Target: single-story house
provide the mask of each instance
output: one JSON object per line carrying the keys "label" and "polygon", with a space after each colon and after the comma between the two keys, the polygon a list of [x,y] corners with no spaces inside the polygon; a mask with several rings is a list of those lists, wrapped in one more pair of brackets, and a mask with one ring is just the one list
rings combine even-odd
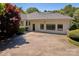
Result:
{"label": "single-story house", "polygon": [[20,21],[21,25],[20,27],[22,27],[28,29],[28,31],[33,31],[46,32],[54,33],[67,34],[67,32],[70,27],[71,22],[72,18],[66,15],[64,15],[57,13],[45,12],[41,12],[37,13],[39,12],[33,12],[35,13],[25,14],[21,14],[21,23]]}

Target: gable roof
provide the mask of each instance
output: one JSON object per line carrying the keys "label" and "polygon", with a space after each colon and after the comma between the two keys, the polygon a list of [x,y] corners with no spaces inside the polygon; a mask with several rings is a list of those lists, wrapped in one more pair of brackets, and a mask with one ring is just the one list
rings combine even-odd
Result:
{"label": "gable roof", "polygon": [[66,15],[64,15],[57,13],[45,12],[41,12],[37,13],[39,12],[33,12],[35,13],[25,14],[21,14],[21,18],[23,19],[30,20],[36,20],[41,19],[39,20],[44,19],[72,19],[72,18]]}

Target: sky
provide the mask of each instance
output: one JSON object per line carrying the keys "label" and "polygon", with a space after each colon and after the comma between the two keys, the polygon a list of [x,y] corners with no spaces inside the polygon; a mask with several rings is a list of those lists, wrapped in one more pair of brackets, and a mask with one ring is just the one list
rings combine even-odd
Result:
{"label": "sky", "polygon": [[[23,8],[21,9],[25,10],[30,7],[35,7],[39,9],[41,11],[48,10],[46,11],[51,10],[56,10],[64,8],[64,6],[70,4],[68,3],[69,4],[65,3],[15,3],[15,5],[18,5],[16,6]],[[72,3],[71,5],[75,7],[79,7],[79,3]]]}

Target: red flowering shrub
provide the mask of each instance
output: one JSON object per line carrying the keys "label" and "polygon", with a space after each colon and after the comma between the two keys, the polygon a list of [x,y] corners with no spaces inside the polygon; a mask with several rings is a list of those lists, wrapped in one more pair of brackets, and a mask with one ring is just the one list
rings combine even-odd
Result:
{"label": "red flowering shrub", "polygon": [[0,39],[8,38],[15,34],[18,30],[19,26],[20,17],[19,13],[20,13],[19,7],[18,9],[17,7],[12,5],[12,4],[7,3],[6,5],[5,3],[4,10],[3,11],[5,12],[0,15]]}

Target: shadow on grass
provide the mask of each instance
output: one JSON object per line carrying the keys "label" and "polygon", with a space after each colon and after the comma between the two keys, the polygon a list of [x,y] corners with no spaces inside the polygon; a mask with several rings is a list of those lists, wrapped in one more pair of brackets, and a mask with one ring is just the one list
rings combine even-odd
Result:
{"label": "shadow on grass", "polygon": [[[0,42],[0,51],[5,51],[3,50],[14,48],[17,48],[21,45],[25,44],[29,44],[29,42],[25,41],[28,39],[24,39],[23,35],[19,35],[21,36],[15,36],[10,38],[4,42]],[[16,47],[16,46],[17,46],[18,47]]]}

